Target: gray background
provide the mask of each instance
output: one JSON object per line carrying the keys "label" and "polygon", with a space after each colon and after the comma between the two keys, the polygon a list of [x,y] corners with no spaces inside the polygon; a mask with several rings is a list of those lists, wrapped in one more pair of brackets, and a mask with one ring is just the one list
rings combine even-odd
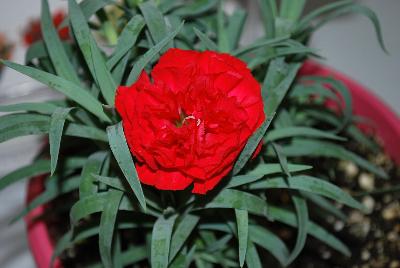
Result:
{"label": "gray background", "polygon": [[[383,33],[390,57],[381,51],[375,38],[372,25],[366,18],[359,16],[345,16],[330,23],[314,34],[311,45],[319,49],[321,54],[327,58],[325,63],[347,74],[365,85],[388,104],[399,114],[400,110],[400,91],[398,87],[400,80],[400,20],[398,14],[400,10],[400,0],[365,0],[359,1],[372,8],[378,15],[382,25]],[[34,267],[32,258],[27,248],[24,223],[21,221],[13,225],[9,226],[7,222],[23,208],[25,195],[25,182],[20,182],[0,193],[0,267]],[[0,0],[0,31],[16,42],[20,42],[22,30],[28,19],[40,15],[40,0]],[[0,103],[10,103],[25,100],[33,101],[45,99],[53,96],[50,92],[28,78],[20,75],[10,70],[5,70],[3,78],[0,82]],[[38,137],[25,137],[0,144],[0,177],[18,167],[29,163],[40,146]],[[250,40],[256,37],[262,31],[258,23],[257,9],[253,1],[241,1],[242,5],[248,6],[251,14],[248,18],[248,28],[246,39]],[[23,63],[24,47],[18,43],[13,60]],[[66,6],[66,1],[50,0],[51,9],[55,9]],[[327,1],[314,1],[319,3]]]}

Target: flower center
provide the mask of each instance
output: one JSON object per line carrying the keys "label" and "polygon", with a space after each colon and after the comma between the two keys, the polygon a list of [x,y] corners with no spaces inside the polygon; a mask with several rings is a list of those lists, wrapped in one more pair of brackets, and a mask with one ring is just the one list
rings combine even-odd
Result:
{"label": "flower center", "polygon": [[186,124],[188,124],[188,120],[196,120],[196,126],[199,126],[201,123],[201,119],[197,118],[192,114],[191,115],[187,115],[183,109],[179,108],[178,113],[179,111],[179,119],[174,122],[175,126],[178,128],[180,128]]}

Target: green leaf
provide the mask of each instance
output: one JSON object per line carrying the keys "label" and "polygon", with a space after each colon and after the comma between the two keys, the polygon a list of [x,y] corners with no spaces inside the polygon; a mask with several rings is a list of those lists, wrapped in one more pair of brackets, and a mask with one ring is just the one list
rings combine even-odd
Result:
{"label": "green leaf", "polygon": [[185,214],[182,218],[175,229],[175,230],[172,236],[169,254],[169,262],[173,262],[172,261],[181,249],[188,238],[197,224],[200,218],[199,216],[189,214]]}
{"label": "green leaf", "polygon": [[118,210],[119,205],[121,201],[123,194],[122,192],[110,189],[107,194],[107,202],[104,207],[104,210],[101,215],[99,230],[99,250],[101,259],[104,267],[113,267],[112,254],[112,247],[113,237]]}
{"label": "green leaf", "polygon": [[306,197],[309,200],[324,210],[333,215],[339,219],[346,221],[347,219],[346,215],[338,208],[323,197],[317,194],[315,194],[308,192],[302,192],[302,196]]}
{"label": "green leaf", "polygon": [[[297,232],[296,242],[293,250],[285,262],[285,266],[287,266],[299,255],[305,244],[307,236],[307,226],[309,218],[308,215],[308,210],[307,205],[305,200],[302,196],[298,196],[294,194],[291,197],[295,206],[297,220],[298,234]],[[287,184],[289,189],[295,189],[291,183],[292,176],[289,170],[286,156],[282,152],[282,148],[278,144],[272,143],[273,148],[278,158],[283,171],[286,175],[285,181]]]}
{"label": "green leaf", "polygon": [[0,143],[16,137],[27,135],[42,134],[47,132],[49,127],[49,117],[45,115],[33,114],[19,113],[14,114],[8,114],[0,117]]}
{"label": "green leaf", "polygon": [[333,78],[327,77],[311,76],[307,76],[302,78],[303,81],[313,81],[324,84],[330,85],[332,89],[339,92],[342,97],[344,101],[344,106],[343,111],[344,119],[342,125],[336,130],[338,131],[342,130],[345,127],[352,121],[352,102],[351,95],[349,91],[345,85],[340,81]]}
{"label": "green leaf", "polygon": [[80,7],[74,0],[69,0],[69,14],[74,35],[91,73],[97,85],[100,89],[108,105],[114,105],[114,97],[117,86],[111,74],[107,68],[106,63],[92,35],[88,25]]}
{"label": "green leaf", "polygon": [[164,268],[168,267],[168,261],[170,248],[171,238],[173,227],[177,216],[175,215],[165,219],[165,216],[160,216],[156,221],[153,228],[151,242],[151,267],[158,268]]}
{"label": "green leaf", "polygon": [[112,75],[116,83],[120,85],[122,84],[122,80],[125,74],[129,61],[131,54],[132,54],[131,51],[128,51],[122,59],[120,60],[112,71]]}
{"label": "green leaf", "polygon": [[62,78],[46,72],[30,67],[21,65],[8,61],[0,61],[5,65],[40,82],[62,93],[72,100],[74,101],[95,115],[103,121],[110,122],[110,120],[103,110],[101,103],[96,99],[87,91],[79,86],[69,81]]}
{"label": "green leaf", "polygon": [[[339,240],[320,226],[309,220],[308,227],[308,233],[324,243],[329,246],[347,256],[351,255],[350,251],[346,245],[345,245]],[[292,212],[269,204],[269,216],[278,221],[286,224],[290,226],[297,227],[297,222],[296,215]]]}
{"label": "green leaf", "polygon": [[111,126],[107,127],[107,132],[109,140],[110,147],[119,166],[124,175],[143,209],[146,210],[146,203],[142,188],[133,162],[129,148],[126,142],[122,124],[118,122],[118,124]]}
{"label": "green leaf", "polygon": [[293,189],[310,192],[324,196],[345,204],[351,207],[362,210],[364,209],[363,205],[357,201],[348,194],[335,185],[321,179],[305,175],[297,175],[290,178],[285,178],[279,177],[261,181],[250,184],[249,188],[254,190],[257,189],[272,189],[276,188]]}
{"label": "green leaf", "polygon": [[233,51],[237,47],[240,40],[241,34],[242,34],[246,18],[246,12],[242,9],[236,9],[233,14],[229,17],[228,22],[227,31],[229,47],[229,51]]}
{"label": "green leaf", "polygon": [[207,12],[213,9],[217,6],[218,2],[218,0],[196,0],[198,1],[194,1],[187,3],[181,6],[183,7],[177,8],[173,13],[182,17],[193,17],[198,16]]}
{"label": "green leaf", "polygon": [[[141,3],[139,6],[141,12],[143,16],[154,43],[158,43],[160,42],[166,37],[167,33],[167,28],[165,22],[164,17],[160,11],[158,9],[151,1],[146,1],[148,2]],[[171,47],[171,43],[165,46],[167,48]]]}
{"label": "green leaf", "polygon": [[52,114],[59,106],[53,103],[49,102],[39,102],[37,103],[19,103],[7,105],[0,105],[0,112],[9,112],[22,111],[35,112],[45,114]]}
{"label": "green leaf", "polygon": [[101,170],[102,166],[108,155],[108,153],[104,151],[99,151],[90,155],[82,169],[81,176],[81,181],[79,187],[79,197],[82,198],[89,196],[97,192],[97,187],[94,183],[95,180],[92,174],[99,174]]}
{"label": "green leaf", "polygon": [[61,182],[57,176],[53,176],[48,178],[45,191],[43,192],[34,199],[20,212],[11,220],[11,223],[14,223],[18,221],[29,213],[36,208],[45,204],[51,201],[57,197],[64,194],[68,193],[76,189],[79,185],[80,180],[79,176],[69,178]]}
{"label": "green leaf", "polygon": [[285,262],[285,266],[287,266],[291,263],[298,257],[305,245],[307,237],[308,222],[309,220],[307,204],[304,198],[300,196],[292,195],[292,199],[294,203],[296,212],[297,220],[298,233],[297,234],[295,246],[289,256]]}
{"label": "green leaf", "polygon": [[65,121],[69,113],[73,108],[57,108],[54,112],[51,117],[49,131],[49,144],[50,148],[51,168],[51,175],[53,175],[56,169],[61,141],[61,139],[63,132]]}
{"label": "green leaf", "polygon": [[247,47],[240,48],[232,52],[232,55],[238,57],[242,55],[253,51],[260,48],[265,47],[276,45],[278,45],[282,42],[286,40],[291,37],[288,35],[286,35],[281,37],[270,39],[262,39],[246,46]]}
{"label": "green leaf", "polygon": [[29,46],[25,54],[25,64],[27,64],[31,62],[34,59],[39,58],[37,59],[44,58],[45,58],[49,56],[47,50],[43,41],[41,40],[39,41],[37,41]]}
{"label": "green leaf", "polygon": [[331,157],[351,161],[370,172],[371,172],[382,178],[387,179],[388,176],[383,169],[374,165],[363,158],[350,151],[349,151],[344,148],[333,143],[323,141],[302,139],[294,139],[291,144],[283,147],[283,151],[287,156],[292,157],[304,156]]}
{"label": "green leaf", "polygon": [[144,68],[161,50],[163,48],[179,33],[183,26],[183,22],[182,22],[179,27],[172,32],[167,35],[164,39],[152,47],[136,62],[129,75],[127,80],[127,84],[129,85],[135,82]]}
{"label": "green leaf", "polygon": [[298,24],[297,27],[296,31],[302,31],[313,21],[319,17],[325,14],[335,10],[343,6],[346,6],[353,3],[353,1],[351,0],[343,0],[341,1],[336,1],[325,5],[319,8],[313,10],[302,18]]}
{"label": "green leaf", "polygon": [[267,118],[272,116],[276,111],[294,80],[301,65],[297,63],[293,63],[289,64],[285,63],[283,58],[279,58],[271,62],[265,77],[262,88],[262,94],[264,102],[264,107]]}
{"label": "green leaf", "polygon": [[334,134],[324,131],[317,129],[306,127],[287,127],[283,128],[277,128],[269,131],[265,137],[264,140],[268,142],[271,142],[276,140],[294,137],[301,136],[306,137],[326,139],[330,139],[335,140],[342,141],[346,140],[346,138],[338,136]]}
{"label": "green leaf", "polygon": [[360,14],[366,16],[372,23],[374,27],[379,44],[384,52],[388,53],[386,47],[384,43],[383,37],[379,20],[375,12],[366,6],[354,3],[348,5],[344,5],[336,9],[331,13],[327,16],[325,16],[313,27],[313,31],[314,31],[322,26],[327,22],[337,17],[350,13]]}
{"label": "green leaf", "polygon": [[257,0],[259,1],[261,16],[264,25],[264,29],[267,37],[271,38],[275,37],[275,20],[277,13],[277,9],[275,0]]}
{"label": "green leaf", "polygon": [[[248,184],[258,180],[268,175],[276,173],[280,173],[282,170],[280,164],[268,164],[260,163],[257,167],[243,175],[238,175],[231,178],[226,187],[227,188],[231,188],[240,186]],[[289,164],[287,169],[291,172],[295,172],[307,170],[312,168],[312,166],[304,165]]]}
{"label": "green leaf", "polygon": [[239,246],[239,261],[240,267],[243,267],[245,260],[247,250],[248,240],[249,225],[248,220],[248,212],[245,210],[235,209],[235,213],[237,225],[238,242]]}
{"label": "green leaf", "polygon": [[233,175],[237,175],[243,168],[249,160],[253,154],[259,144],[262,140],[274,116],[270,116],[272,117],[266,118],[266,119],[263,123],[252,135],[247,142],[244,148],[240,154],[233,168]]}
{"label": "green leaf", "polygon": [[139,15],[135,15],[135,16],[131,18],[122,31],[118,39],[118,42],[116,46],[112,55],[107,62],[107,66],[109,70],[113,69],[116,64],[120,61],[135,44],[139,35],[144,27],[144,22],[143,17]]}
{"label": "green leaf", "polygon": [[[50,126],[50,117],[46,115],[32,114],[19,113],[15,114],[11,114],[0,117],[0,143],[16,137],[28,135],[34,135],[48,133]],[[104,131],[96,128],[78,124],[72,123],[68,123],[64,130],[64,135],[91,139],[101,141],[108,141],[107,137]]]}
{"label": "green leaf", "polygon": [[233,170],[234,175],[238,174],[248,161],[262,139],[274,117],[275,113],[296,76],[297,72],[301,65],[299,64],[286,64],[282,58],[272,61],[266,75],[262,88],[262,92],[264,103],[264,111],[266,115],[266,119],[263,123],[250,138],[235,164]]}
{"label": "green leaf", "polygon": [[104,131],[97,128],[79,124],[69,123],[65,128],[64,135],[77,137],[90,139],[105,142],[109,141],[108,140],[106,133]]}
{"label": "green leaf", "polygon": [[208,38],[206,34],[202,33],[201,31],[194,27],[193,29],[196,35],[200,40],[205,47],[209,50],[216,51],[218,51],[218,47],[212,40]]}
{"label": "green leaf", "polygon": [[125,267],[126,266],[131,265],[138,262],[143,260],[147,258],[147,250],[145,246],[135,246],[129,248],[121,254],[121,261]]}
{"label": "green leaf", "polygon": [[260,226],[254,225],[249,225],[249,239],[254,243],[262,247],[272,254],[284,267],[284,265],[289,256],[289,252],[286,246],[282,240],[272,232]]}
{"label": "green leaf", "polygon": [[246,261],[247,267],[256,268],[262,268],[262,266],[261,261],[256,248],[254,244],[251,240],[248,240],[248,243],[246,255]]}
{"label": "green leaf", "polygon": [[227,31],[225,27],[225,16],[223,8],[223,1],[220,0],[219,3],[217,15],[217,29],[218,39],[217,37],[218,43],[218,50],[221,52],[228,52],[230,47],[229,42]]}
{"label": "green leaf", "polygon": [[266,201],[255,195],[245,192],[237,190],[228,189],[223,190],[214,197],[212,201],[206,204],[205,208],[229,208],[245,210],[249,212],[257,215],[266,216],[268,211],[267,205]]}
{"label": "green leaf", "polygon": [[[19,168],[7,174],[0,179],[0,191],[10,185],[27,177],[33,177],[50,172],[50,160],[45,160],[41,159],[36,161],[32,164]],[[78,168],[83,165],[85,159],[76,157],[74,158],[69,158],[64,161],[63,166],[65,170]]]}
{"label": "green leaf", "polygon": [[280,6],[280,17],[288,19],[293,23],[297,21],[300,17],[303,11],[306,1],[307,0],[282,0]]}
{"label": "green leaf", "polygon": [[53,23],[49,8],[48,1],[46,0],[42,0],[41,21],[41,30],[42,34],[49,56],[54,67],[58,75],[78,85],[80,84],[79,78],[76,73],[74,68],[69,60],[67,53],[65,52],[63,44],[62,44],[57,31]]}
{"label": "green leaf", "polygon": [[[102,212],[104,209],[105,203],[106,205],[108,201],[107,192],[100,192],[83,198],[79,200],[71,207],[70,214],[70,221],[72,226],[76,225],[80,220],[90,215],[95,213]],[[133,201],[129,196],[125,195],[120,203],[119,210],[130,211],[138,211],[132,202]]]}

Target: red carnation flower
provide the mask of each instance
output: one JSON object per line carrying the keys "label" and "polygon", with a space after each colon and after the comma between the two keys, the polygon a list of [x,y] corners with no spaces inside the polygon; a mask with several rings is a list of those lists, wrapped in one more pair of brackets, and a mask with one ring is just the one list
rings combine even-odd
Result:
{"label": "red carnation flower", "polygon": [[[31,20],[29,24],[24,31],[23,36],[24,42],[27,46],[32,44],[37,41],[42,40],[41,24],[39,19],[33,19],[35,20]],[[53,16],[52,17],[53,23],[56,28],[63,22],[66,17],[66,14],[61,10],[56,12],[55,12]],[[59,36],[62,40],[67,40],[70,38],[69,34],[69,30],[67,26],[57,30],[59,31],[58,32]]]}
{"label": "red carnation flower", "polygon": [[151,72],[152,82],[144,71],[136,82],[128,87],[120,86],[117,91],[115,102],[118,111],[122,118],[125,135],[131,151],[137,159],[136,167],[141,182],[165,190],[182,190],[194,183],[193,193],[205,193],[215,187],[220,180],[230,172],[238,156],[255,130],[261,125],[265,118],[260,86],[244,63],[238,59],[226,54],[209,51],[201,52],[177,49],[170,49],[160,59]]}

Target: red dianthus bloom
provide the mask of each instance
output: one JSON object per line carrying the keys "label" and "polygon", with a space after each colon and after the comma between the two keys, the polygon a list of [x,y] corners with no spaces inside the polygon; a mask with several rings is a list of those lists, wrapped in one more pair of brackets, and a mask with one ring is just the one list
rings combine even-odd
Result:
{"label": "red dianthus bloom", "polygon": [[[29,25],[25,28],[23,35],[24,42],[27,46],[32,44],[37,41],[42,40],[42,37],[41,24],[39,19],[35,19],[30,21]],[[66,17],[66,14],[61,10],[55,12],[52,17],[53,23],[56,28],[63,22]],[[58,29],[58,34],[61,40],[67,40],[70,38],[68,26],[64,27],[60,28],[62,29]]]}
{"label": "red dianthus bloom", "polygon": [[137,160],[136,167],[141,182],[165,190],[182,190],[193,183],[193,193],[204,194],[215,187],[220,180],[230,172],[238,156],[255,130],[261,125],[265,118],[260,86],[244,63],[240,60],[228,54],[209,51],[201,52],[177,49],[169,49],[160,59],[151,72],[152,82],[144,71],[132,86],[120,86],[117,91],[115,105],[122,118],[125,136],[131,151]]}

